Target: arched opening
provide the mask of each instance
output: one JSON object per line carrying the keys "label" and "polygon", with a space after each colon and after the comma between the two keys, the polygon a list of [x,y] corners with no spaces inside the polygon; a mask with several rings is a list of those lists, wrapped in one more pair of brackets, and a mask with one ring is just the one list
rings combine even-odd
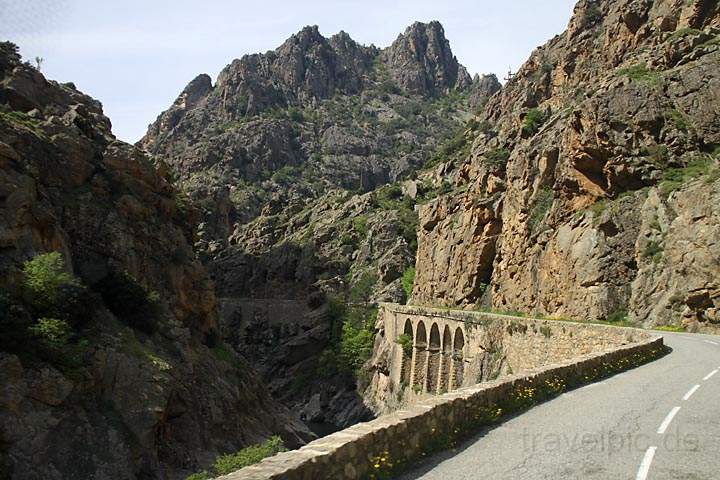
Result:
{"label": "arched opening", "polygon": [[417,325],[414,348],[414,366],[413,364],[414,377],[412,382],[413,388],[422,390],[425,384],[426,376],[427,354],[427,336],[425,327],[423,322],[419,321]]}
{"label": "arched opening", "polygon": [[442,349],[440,371],[440,377],[439,392],[443,393],[449,390],[452,354],[452,335],[449,326],[446,325],[444,329],[442,343]]}
{"label": "arched opening", "polygon": [[464,365],[464,344],[465,346],[463,330],[458,326],[454,335],[452,360],[453,368],[451,384],[453,390],[462,386]]}
{"label": "arched opening", "polygon": [[407,340],[408,337],[410,341],[401,342],[402,352],[401,375],[401,386],[404,388],[410,386],[413,354],[414,337],[411,319],[406,319],[403,334]]}
{"label": "arched opening", "polygon": [[435,322],[431,327],[428,351],[427,382],[427,391],[435,394],[438,390],[440,361],[440,346],[441,348],[439,328]]}

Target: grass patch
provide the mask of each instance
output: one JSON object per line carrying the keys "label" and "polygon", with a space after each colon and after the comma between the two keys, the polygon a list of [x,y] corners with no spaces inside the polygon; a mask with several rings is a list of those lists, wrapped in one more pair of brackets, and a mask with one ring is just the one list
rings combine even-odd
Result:
{"label": "grass patch", "polygon": [[696,157],[689,162],[685,167],[668,169],[664,174],[663,180],[660,184],[660,191],[667,196],[672,192],[677,190],[690,181],[700,177],[707,176],[714,181],[718,169],[716,163],[712,159],[705,157]]}
{"label": "grass patch", "polygon": [[642,255],[645,258],[651,258],[655,263],[661,259],[663,250],[659,243],[653,240],[648,242],[643,250]]}
{"label": "grass patch", "polygon": [[204,471],[196,473],[186,477],[186,480],[207,480],[222,475],[226,475],[248,466],[258,463],[264,459],[280,452],[287,451],[282,440],[279,436],[274,436],[262,443],[244,448],[235,453],[228,454],[220,456],[216,459],[211,471]]}
{"label": "grass patch", "polygon": [[6,111],[0,110],[0,120],[22,129],[28,130],[37,136],[43,136],[43,133],[40,127],[40,121],[31,117],[24,112],[18,111]]}
{"label": "grass patch", "polygon": [[523,120],[522,129],[523,134],[527,137],[534,135],[540,128],[547,118],[546,113],[537,108],[533,108],[528,111]]}
{"label": "grass patch", "polygon": [[682,113],[676,109],[671,109],[666,111],[664,115],[666,121],[674,125],[677,129],[681,131],[686,132],[690,129],[690,123],[686,116]]}
{"label": "grass patch", "polygon": [[669,332],[685,332],[686,330],[684,326],[682,325],[664,325],[660,326],[657,326],[652,328],[652,330],[664,331]]}
{"label": "grass patch", "polygon": [[660,74],[647,68],[646,63],[640,63],[632,66],[619,69],[617,73],[621,76],[625,76],[634,81],[644,83],[653,86],[659,85],[661,78]]}
{"label": "grass patch", "polygon": [[498,148],[493,150],[492,150],[484,155],[484,163],[489,166],[493,168],[500,168],[505,166],[510,156],[510,151],[505,148]]}
{"label": "grass patch", "polygon": [[675,31],[668,37],[666,41],[671,42],[677,39],[685,37],[691,35],[699,35],[703,33],[702,31],[694,28],[686,27]]}
{"label": "grass patch", "polygon": [[552,206],[553,202],[553,193],[551,189],[547,188],[541,188],[536,195],[535,201],[530,211],[529,224],[531,231],[535,232]]}

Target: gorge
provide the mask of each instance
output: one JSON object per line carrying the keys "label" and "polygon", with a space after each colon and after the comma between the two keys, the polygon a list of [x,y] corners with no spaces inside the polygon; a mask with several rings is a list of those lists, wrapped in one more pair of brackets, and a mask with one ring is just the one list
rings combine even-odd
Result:
{"label": "gorge", "polygon": [[[464,378],[448,359],[477,338],[463,329],[461,347],[454,328],[426,325],[434,369],[415,367],[389,374],[387,354],[401,351],[400,334],[386,337],[387,304],[472,311],[471,316],[496,313],[540,318],[539,323],[561,320],[720,333],[720,6],[713,0],[579,0],[566,30],[538,48],[503,86],[493,74],[473,77],[454,55],[440,22],[413,23],[387,48],[359,44],[343,31],[326,39],[314,25],[302,29],[274,50],[233,60],[214,80],[202,73],[191,81],[134,146],[116,139],[101,104],[69,83],[54,82],[20,58],[14,43],[0,45],[0,479],[181,479],[210,468],[218,458],[278,435],[288,449],[405,406],[408,399],[499,378],[533,367],[538,343],[508,352],[485,345],[475,364],[466,358]],[[536,331],[537,341],[562,347],[561,337]],[[508,340],[509,318],[492,338]],[[407,332],[417,342],[418,324]]]}

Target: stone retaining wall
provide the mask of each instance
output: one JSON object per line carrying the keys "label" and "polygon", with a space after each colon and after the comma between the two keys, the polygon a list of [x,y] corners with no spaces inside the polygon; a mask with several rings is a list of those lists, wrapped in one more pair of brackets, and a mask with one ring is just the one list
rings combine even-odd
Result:
{"label": "stone retaining wall", "polygon": [[497,420],[497,414],[519,411],[532,405],[527,404],[517,405],[517,391],[536,391],[539,400],[543,399],[540,392],[548,393],[544,386],[562,386],[555,393],[652,360],[664,352],[662,337],[652,337],[648,337],[631,344],[615,347],[603,352],[593,353],[485,383],[459,389],[453,392],[428,398],[406,409],[382,416],[370,422],[362,423],[315,441],[298,450],[282,453],[251,466],[220,478],[224,480],[300,480],[386,478],[432,452],[446,448],[470,435],[484,424]]}

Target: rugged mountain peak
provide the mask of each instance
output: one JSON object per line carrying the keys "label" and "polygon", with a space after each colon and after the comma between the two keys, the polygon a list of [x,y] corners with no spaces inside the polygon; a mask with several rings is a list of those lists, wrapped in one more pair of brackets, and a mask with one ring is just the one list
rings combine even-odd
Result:
{"label": "rugged mountain peak", "polygon": [[200,74],[185,87],[180,97],[182,97],[186,105],[194,105],[200,99],[206,96],[212,89],[212,81],[208,74]]}
{"label": "rugged mountain peak", "polygon": [[437,20],[427,23],[415,22],[405,30],[384,53],[393,79],[402,87],[413,92],[432,95],[455,88],[465,88],[471,83],[471,79],[466,69],[460,64],[452,53],[449,42],[446,37],[442,26]]}
{"label": "rugged mountain peak", "polygon": [[286,52],[298,49],[303,52],[305,52],[317,46],[325,47],[328,45],[327,40],[320,32],[317,25],[305,26],[297,33],[288,38],[276,51],[281,55]]}
{"label": "rugged mountain peak", "polygon": [[484,106],[488,99],[502,88],[502,86],[495,74],[488,74],[480,76],[476,74],[473,79],[470,89],[470,96],[469,100],[471,108],[476,108]]}

